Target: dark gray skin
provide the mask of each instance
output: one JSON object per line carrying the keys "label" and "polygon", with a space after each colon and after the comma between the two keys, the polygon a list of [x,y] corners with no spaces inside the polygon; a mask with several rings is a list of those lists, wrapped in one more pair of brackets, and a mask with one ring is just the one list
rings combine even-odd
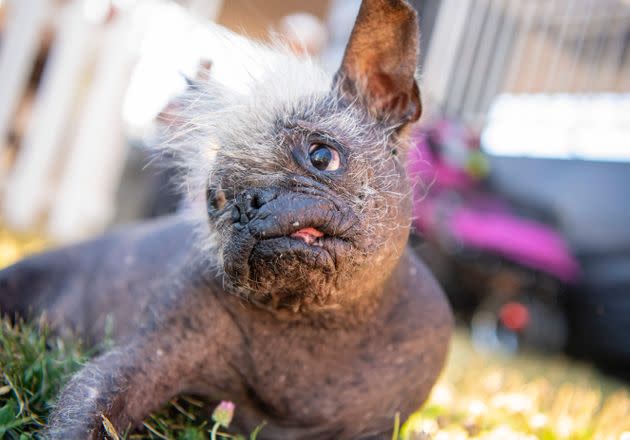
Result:
{"label": "dark gray skin", "polygon": [[[418,41],[416,15],[403,0],[364,0],[342,66],[330,93],[284,114],[273,126],[274,150],[261,151],[255,162],[220,149],[207,190],[209,227],[218,239],[211,252],[199,245],[200,236],[194,225],[180,217],[171,217],[120,230],[93,241],[32,257],[0,272],[0,306],[3,312],[22,315],[44,312],[61,334],[72,328],[91,342],[101,339],[108,317],[113,318],[116,347],[93,360],[74,376],[62,392],[46,435],[52,439],[96,439],[104,436],[100,415],[106,416],[120,432],[139,423],[148,413],[180,393],[200,394],[215,400],[231,400],[236,404],[235,427],[245,433],[266,420],[260,439],[390,439],[396,412],[404,419],[424,402],[444,363],[453,320],[443,293],[423,264],[407,248],[411,204],[403,157],[408,125],[420,116],[420,99],[414,78]],[[339,169],[316,169],[310,161],[313,145],[337,150],[341,157]],[[304,228],[315,229],[322,237],[305,236]]]}

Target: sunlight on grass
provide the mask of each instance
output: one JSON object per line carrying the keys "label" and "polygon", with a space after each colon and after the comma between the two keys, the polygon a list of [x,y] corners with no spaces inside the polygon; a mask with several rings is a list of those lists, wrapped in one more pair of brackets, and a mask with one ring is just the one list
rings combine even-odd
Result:
{"label": "sunlight on grass", "polygon": [[402,431],[402,438],[406,440],[433,439],[437,440],[474,438],[485,439],[530,439],[619,440],[623,434],[630,436],[630,395],[627,387],[603,376],[587,366],[562,358],[545,358],[531,354],[514,357],[481,354],[474,351],[464,332],[459,332],[455,337],[446,371],[434,389],[427,404],[406,422]]}

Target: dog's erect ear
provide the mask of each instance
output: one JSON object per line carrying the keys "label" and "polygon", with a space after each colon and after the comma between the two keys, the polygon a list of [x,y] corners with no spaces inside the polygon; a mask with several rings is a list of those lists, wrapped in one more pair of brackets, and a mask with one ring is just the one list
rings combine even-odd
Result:
{"label": "dog's erect ear", "polygon": [[350,99],[356,99],[365,104],[372,115],[381,120],[395,124],[403,124],[415,121],[420,117],[421,111],[420,95],[415,76],[419,53],[419,31],[416,13],[404,0],[363,0],[340,68],[335,77],[335,85]]}

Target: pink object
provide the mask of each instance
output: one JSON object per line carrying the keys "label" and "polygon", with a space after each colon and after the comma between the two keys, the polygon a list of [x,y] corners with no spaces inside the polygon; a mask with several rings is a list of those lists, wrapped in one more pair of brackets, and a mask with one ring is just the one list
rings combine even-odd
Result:
{"label": "pink object", "polygon": [[470,144],[472,137],[459,127],[451,128],[447,122],[441,121],[426,133],[420,132],[415,134],[415,148],[410,149],[408,161],[410,179],[416,183],[414,209],[415,225],[419,231],[430,237],[448,236],[463,246],[493,253],[522,265],[550,274],[565,282],[575,281],[579,277],[580,268],[563,237],[556,231],[547,225],[517,216],[503,200],[476,188],[475,181],[464,169],[457,167],[443,158],[450,145],[462,152],[462,145],[473,148]]}
{"label": "pink object", "polygon": [[509,215],[477,212],[463,208],[454,213],[451,222],[451,230],[458,241],[485,251],[492,251],[517,262],[544,272],[553,274],[563,281],[567,282],[576,279],[579,274],[579,266],[571,254],[565,242],[555,231],[541,224]]}
{"label": "pink object", "polygon": [[212,414],[212,418],[215,422],[224,427],[228,428],[232,420],[234,414],[235,408],[235,404],[230,401],[221,401],[219,405],[215,409]]}
{"label": "pink object", "polygon": [[440,187],[447,187],[457,189],[464,189],[469,188],[475,184],[472,178],[465,172],[449,165],[440,160],[427,148],[422,148],[421,145],[426,141],[423,135],[421,134],[416,136],[417,144],[417,148],[413,148],[409,153],[408,159],[410,174],[417,179],[427,183],[431,182]]}

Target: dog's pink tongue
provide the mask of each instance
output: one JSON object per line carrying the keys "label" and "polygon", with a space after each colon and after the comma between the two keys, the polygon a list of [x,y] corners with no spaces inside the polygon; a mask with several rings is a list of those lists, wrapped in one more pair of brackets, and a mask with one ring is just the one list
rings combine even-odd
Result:
{"label": "dog's pink tongue", "polygon": [[291,234],[291,237],[298,238],[302,240],[308,244],[312,244],[316,239],[325,235],[322,232],[316,229],[311,227],[307,227],[299,230]]}

